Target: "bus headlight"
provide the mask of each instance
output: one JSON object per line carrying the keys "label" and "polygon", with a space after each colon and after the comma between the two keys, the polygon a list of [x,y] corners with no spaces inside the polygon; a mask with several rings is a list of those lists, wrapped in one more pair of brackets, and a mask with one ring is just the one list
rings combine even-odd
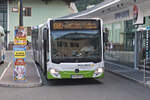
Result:
{"label": "bus headlight", "polygon": [[59,72],[55,69],[50,69],[50,72],[53,77],[60,78],[60,76]]}
{"label": "bus headlight", "polygon": [[54,69],[50,69],[50,73],[53,74],[57,73],[58,72]]}
{"label": "bus headlight", "polygon": [[98,77],[99,76],[104,72],[103,68],[97,68],[94,72],[93,77]]}

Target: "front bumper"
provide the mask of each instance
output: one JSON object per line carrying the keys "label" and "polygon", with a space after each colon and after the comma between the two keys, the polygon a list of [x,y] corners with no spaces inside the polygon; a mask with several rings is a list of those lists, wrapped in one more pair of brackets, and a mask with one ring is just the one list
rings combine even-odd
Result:
{"label": "front bumper", "polygon": [[104,77],[104,73],[105,72],[101,73],[101,75],[97,77],[93,77],[94,71],[81,71],[78,73],[73,72],[75,71],[60,71],[59,73],[61,77],[59,78],[53,77],[53,74],[52,76],[50,72],[47,72],[47,79],[72,79],[72,75],[82,75],[84,79],[85,78],[103,78]]}

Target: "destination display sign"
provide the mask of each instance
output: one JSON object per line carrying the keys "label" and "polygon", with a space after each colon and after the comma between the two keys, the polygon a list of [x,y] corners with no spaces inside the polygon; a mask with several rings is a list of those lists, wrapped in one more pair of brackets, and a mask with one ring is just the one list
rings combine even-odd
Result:
{"label": "destination display sign", "polygon": [[77,20],[73,21],[69,20],[70,21],[66,20],[68,21],[61,20],[63,21],[53,21],[52,24],[52,29],[55,30],[85,30],[83,29],[88,30],[93,30],[98,29],[99,25],[99,22],[95,20],[91,21],[93,20],[89,21],[84,21],[86,20],[79,21],[75,21]]}

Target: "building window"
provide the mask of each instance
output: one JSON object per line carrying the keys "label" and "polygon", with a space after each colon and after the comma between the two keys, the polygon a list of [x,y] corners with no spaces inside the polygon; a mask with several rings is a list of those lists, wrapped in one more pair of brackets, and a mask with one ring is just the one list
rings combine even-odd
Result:
{"label": "building window", "polygon": [[4,29],[6,33],[7,31],[7,1],[5,0],[0,0],[0,27],[1,25]]}
{"label": "building window", "polygon": [[31,16],[31,8],[29,7],[25,7],[24,12],[24,16]]}
{"label": "building window", "polygon": [[[32,11],[32,8],[30,7],[25,7],[24,6],[23,11],[24,16],[32,16],[32,13],[31,15]],[[17,7],[13,7],[12,10],[12,12],[16,12],[17,13],[18,12],[18,8]]]}

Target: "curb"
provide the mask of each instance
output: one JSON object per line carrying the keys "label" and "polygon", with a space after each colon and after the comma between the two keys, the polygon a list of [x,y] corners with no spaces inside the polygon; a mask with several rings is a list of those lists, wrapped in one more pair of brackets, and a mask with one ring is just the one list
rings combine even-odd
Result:
{"label": "curb", "polygon": [[[33,62],[37,70],[36,69],[39,79],[40,77],[40,82],[34,83],[24,83],[26,82],[22,83],[24,82],[13,83],[9,83],[5,82],[5,83],[0,80],[0,86],[4,87],[17,88],[31,88],[38,87],[42,86],[42,80],[39,72],[35,63]],[[9,67],[8,66],[5,72],[7,72],[7,71]],[[11,65],[10,63],[9,66]]]}
{"label": "curb", "polygon": [[23,83],[25,84],[21,84],[17,83],[19,84],[13,83],[6,83],[0,82],[0,86],[4,87],[17,88],[30,88],[39,87],[43,84],[39,83],[29,83],[27,84]]}
{"label": "curb", "polygon": [[39,76],[40,80],[39,84],[41,87],[43,82],[40,74],[40,73],[37,67],[37,66],[33,60],[33,62],[37,70],[38,78]]}
{"label": "curb", "polygon": [[[150,88],[150,84],[147,84],[142,81],[137,80],[126,75],[121,74],[114,71],[110,70],[106,68],[105,69],[106,71],[121,77],[129,80],[137,83],[145,87]],[[108,62],[105,63],[110,64]]]}

